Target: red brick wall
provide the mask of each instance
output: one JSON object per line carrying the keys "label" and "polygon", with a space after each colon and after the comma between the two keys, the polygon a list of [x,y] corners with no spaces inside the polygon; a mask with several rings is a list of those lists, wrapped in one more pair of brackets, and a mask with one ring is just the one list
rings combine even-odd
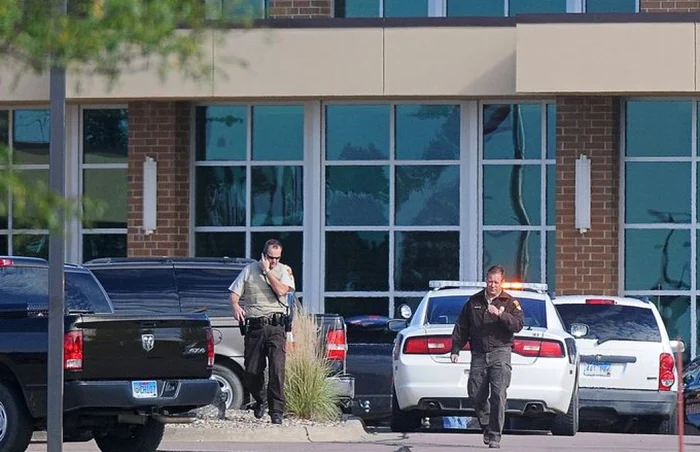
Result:
{"label": "red brick wall", "polygon": [[640,12],[700,12],[700,0],[640,0]]}
{"label": "red brick wall", "polygon": [[[620,112],[618,99],[610,97],[559,97],[557,101],[557,147],[556,210],[557,214],[556,233],[556,295],[594,294],[617,295],[619,291],[618,283],[619,177],[619,130]],[[575,160],[583,153],[591,160],[591,229],[582,235],[575,227]]]}
{"label": "red brick wall", "polygon": [[269,0],[268,5],[268,17],[273,18],[327,18],[332,17],[332,0]]}
{"label": "red brick wall", "polygon": [[[189,103],[169,101],[140,101],[129,103],[128,211],[128,256],[188,256],[189,222],[189,190],[190,116]],[[143,163],[147,156],[155,159],[157,163],[157,228],[152,235],[144,235],[142,230],[143,192]]]}

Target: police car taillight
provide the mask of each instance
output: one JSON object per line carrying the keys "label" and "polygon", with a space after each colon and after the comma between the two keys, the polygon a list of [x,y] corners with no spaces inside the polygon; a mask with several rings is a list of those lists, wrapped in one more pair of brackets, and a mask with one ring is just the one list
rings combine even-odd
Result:
{"label": "police car taillight", "polygon": [[585,302],[586,304],[597,305],[614,305],[615,301],[611,299],[586,299]]}
{"label": "police car taillight", "polygon": [[522,356],[533,357],[548,357],[559,358],[564,357],[564,351],[563,346],[559,341],[541,340],[519,339],[514,339],[513,352]]}
{"label": "police car taillight", "polygon": [[673,370],[674,366],[674,360],[671,354],[667,353],[661,353],[659,359],[659,378],[658,391],[669,391],[675,382],[675,378]]}
{"label": "police car taillight", "polygon": [[[408,338],[405,343],[403,349],[403,354],[433,354],[438,355],[450,353],[452,346],[451,336],[419,336]],[[467,343],[461,350],[470,350],[469,343]]]}
{"label": "police car taillight", "polygon": [[12,259],[2,258],[4,259],[0,259],[0,267],[7,267],[14,266],[14,262]]}
{"label": "police car taillight", "polygon": [[207,328],[206,334],[207,340],[207,367],[212,368],[214,364],[215,358],[214,336],[213,332],[211,328]]}
{"label": "police car taillight", "polygon": [[78,370],[82,370],[83,362],[83,331],[71,331],[64,334],[64,370],[74,371]]}

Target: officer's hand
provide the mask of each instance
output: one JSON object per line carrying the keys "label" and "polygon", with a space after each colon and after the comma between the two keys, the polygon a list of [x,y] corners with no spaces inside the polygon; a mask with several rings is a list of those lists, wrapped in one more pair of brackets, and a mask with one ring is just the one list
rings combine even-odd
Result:
{"label": "officer's hand", "polygon": [[492,304],[488,306],[488,311],[490,314],[498,316],[503,311],[501,311],[494,305]]}
{"label": "officer's hand", "polygon": [[234,318],[239,322],[244,322],[245,320],[245,312],[241,306],[237,304],[235,304],[234,306],[233,304]]}
{"label": "officer's hand", "polygon": [[450,359],[452,363],[457,363],[459,359],[459,355],[457,354],[451,354]]}
{"label": "officer's hand", "polygon": [[266,272],[270,270],[270,266],[269,262],[266,257],[264,253],[262,255],[261,253],[261,258],[259,262],[260,267],[263,272]]}

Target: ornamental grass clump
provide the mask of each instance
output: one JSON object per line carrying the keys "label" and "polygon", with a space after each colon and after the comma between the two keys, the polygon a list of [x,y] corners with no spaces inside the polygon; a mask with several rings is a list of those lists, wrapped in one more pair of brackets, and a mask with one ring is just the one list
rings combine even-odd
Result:
{"label": "ornamental grass clump", "polygon": [[293,336],[294,342],[288,342],[287,347],[285,377],[285,388],[286,408],[288,413],[298,418],[322,422],[337,421],[340,417],[340,411],[338,407],[339,397],[337,388],[325,379],[334,372],[325,356],[324,344],[319,336],[314,316],[301,310],[296,310],[293,326]]}

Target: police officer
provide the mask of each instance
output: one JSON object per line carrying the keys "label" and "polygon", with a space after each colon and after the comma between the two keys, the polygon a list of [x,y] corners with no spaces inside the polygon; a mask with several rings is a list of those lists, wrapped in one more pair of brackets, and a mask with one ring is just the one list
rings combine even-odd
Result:
{"label": "police officer", "polygon": [[[240,322],[245,322],[244,351],[245,378],[247,387],[255,401],[254,416],[259,419],[264,415],[266,402],[263,392],[266,359],[269,360],[269,379],[266,397],[272,424],[281,424],[285,407],[284,390],[285,351],[286,342],[285,324],[288,313],[287,294],[295,289],[294,279],[291,268],[281,263],[282,245],[278,240],[271,239],[266,242],[259,262],[252,263],[244,268],[229,288],[235,318]],[[245,297],[245,309],[241,305],[241,297]]]}
{"label": "police officer", "polygon": [[487,269],[486,288],[471,296],[464,305],[456,321],[452,336],[451,362],[458,362],[460,350],[469,342],[471,351],[471,362],[468,383],[468,395],[472,402],[483,433],[483,441],[491,448],[500,448],[500,441],[505,418],[506,392],[511,380],[511,355],[514,334],[523,328],[523,311],[518,301],[502,290],[506,270],[498,264]]}

